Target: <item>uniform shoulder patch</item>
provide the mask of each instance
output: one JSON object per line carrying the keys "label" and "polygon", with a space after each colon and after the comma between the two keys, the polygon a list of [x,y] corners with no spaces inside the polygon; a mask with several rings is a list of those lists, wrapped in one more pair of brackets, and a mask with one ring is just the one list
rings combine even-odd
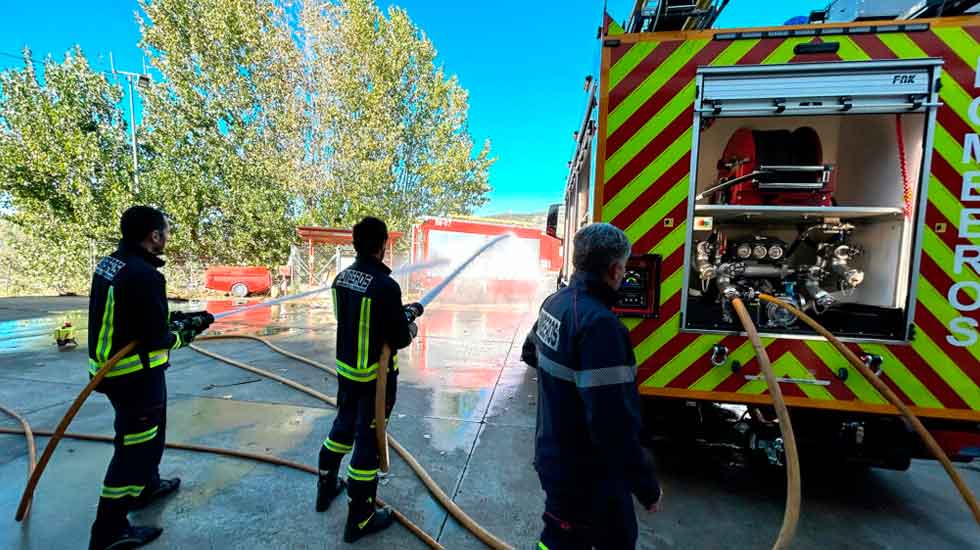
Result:
{"label": "uniform shoulder patch", "polygon": [[123,261],[111,256],[105,256],[95,268],[95,275],[103,278],[111,282],[122,268],[126,265]]}
{"label": "uniform shoulder patch", "polygon": [[351,269],[347,269],[339,274],[335,282],[337,286],[347,288],[362,293],[366,291],[373,279],[373,275],[368,274],[363,272]]}
{"label": "uniform shoulder patch", "polygon": [[539,316],[536,334],[541,342],[553,350],[557,351],[559,343],[561,322],[547,311],[542,309]]}

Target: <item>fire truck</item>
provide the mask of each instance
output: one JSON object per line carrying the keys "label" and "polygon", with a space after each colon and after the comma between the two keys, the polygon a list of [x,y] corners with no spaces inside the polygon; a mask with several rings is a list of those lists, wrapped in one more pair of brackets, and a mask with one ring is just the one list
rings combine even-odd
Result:
{"label": "fire truck", "polygon": [[[598,34],[601,57],[598,79],[586,78],[587,111],[578,130],[563,202],[549,211],[548,232],[563,239],[561,286],[571,272],[571,235],[590,222],[610,222],[625,231],[634,247],[616,310],[630,332],[638,368],[637,382],[654,430],[723,448],[734,458],[780,463],[782,444],[753,348],[719,289],[726,285],[777,296],[809,314],[842,340],[921,418],[950,457],[961,462],[980,457],[980,48],[980,22],[974,2],[839,2],[829,9],[775,28],[711,29],[719,10],[728,2],[639,2],[628,21],[618,25],[608,14]],[[913,459],[930,457],[898,413],[831,345],[794,317],[760,300],[748,302],[790,410],[802,454],[879,467],[905,470]]]}

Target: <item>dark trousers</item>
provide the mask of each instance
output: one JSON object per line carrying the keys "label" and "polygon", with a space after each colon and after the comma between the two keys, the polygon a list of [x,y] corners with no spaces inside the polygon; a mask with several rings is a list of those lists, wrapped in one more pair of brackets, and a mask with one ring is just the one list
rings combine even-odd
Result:
{"label": "dark trousers", "polygon": [[167,392],[163,367],[125,375],[107,384],[104,390],[115,412],[114,429],[114,451],[104,479],[95,525],[97,530],[114,531],[128,526],[127,514],[134,503],[142,494],[152,492],[159,483],[159,467],[165,446]]}
{"label": "dark trousers", "polygon": [[637,543],[638,531],[632,496],[628,490],[609,487],[591,487],[563,488],[559,490],[550,490],[546,487],[546,500],[543,518],[545,525],[540,538],[538,550],[633,550]]}
{"label": "dark trousers", "polygon": [[[374,410],[376,382],[355,382],[343,377],[339,377],[338,402],[338,411],[329,435],[320,448],[319,457],[319,470],[324,471],[336,471],[339,467],[341,460],[346,453],[353,452],[347,471],[348,483],[348,496],[355,500],[373,498],[376,490],[379,461],[379,452],[375,431],[375,417]],[[386,388],[386,416],[389,416],[394,405],[397,391],[397,372],[389,372]]]}

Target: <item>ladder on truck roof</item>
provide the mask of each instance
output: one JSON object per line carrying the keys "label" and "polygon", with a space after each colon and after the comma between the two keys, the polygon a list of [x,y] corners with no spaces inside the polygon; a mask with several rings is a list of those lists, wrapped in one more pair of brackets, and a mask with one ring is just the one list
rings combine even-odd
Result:
{"label": "ladder on truck roof", "polygon": [[[867,6],[860,0],[831,0],[824,9],[811,12],[808,23],[833,23],[866,20],[895,19],[904,20],[963,15],[969,13],[976,13],[980,0],[895,0],[891,3],[879,2]],[[625,30],[630,33],[687,30],[702,30],[711,28],[730,0],[636,0]]]}
{"label": "ladder on truck roof", "polygon": [[636,0],[630,19],[626,27],[628,32],[651,32],[677,30],[701,30],[710,28],[730,0]]}

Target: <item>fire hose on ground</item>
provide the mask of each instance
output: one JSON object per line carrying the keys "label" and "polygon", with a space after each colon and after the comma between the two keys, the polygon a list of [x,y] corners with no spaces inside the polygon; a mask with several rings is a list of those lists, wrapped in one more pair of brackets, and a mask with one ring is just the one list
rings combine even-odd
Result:
{"label": "fire hose on ground", "polygon": [[[506,549],[511,547],[478,524],[452,501],[450,497],[440,488],[416,459],[389,434],[386,441],[402,457],[431,493],[448,511],[457,520],[490,548],[499,549]],[[335,406],[337,402],[332,398],[303,385],[270,372],[231,359],[204,349],[192,344],[192,349],[207,356],[261,376],[267,377],[285,384],[297,390]],[[332,371],[327,366],[312,360],[304,358],[302,362],[328,372]],[[248,337],[270,345],[264,338],[256,337]],[[233,336],[223,336],[217,338],[236,338]],[[208,340],[214,337],[204,337],[200,340]]]}
{"label": "fire hose on ground", "polygon": [[[409,452],[389,435],[388,442],[418,476],[426,487],[447,510],[455,518],[490,548],[507,549],[512,547],[484,529],[456,505]],[[25,488],[25,493],[28,504],[42,472],[41,464],[46,465],[56,445],[64,437],[94,441],[113,442],[112,437],[87,434],[66,434],[67,426],[74,417],[86,397],[92,392],[83,391],[54,431],[35,431],[34,435],[51,436],[42,459]],[[281,383],[336,407],[336,399],[287,378],[209,351],[192,344],[191,349],[212,358]],[[316,474],[315,468],[266,455],[189,444],[167,443],[168,448],[203,452],[266,462]],[[221,335],[201,338],[201,340],[248,339],[259,341],[286,356],[329,373],[336,371],[323,364],[287,351],[261,337]],[[397,520],[432,548],[443,548],[440,544],[400,513],[395,511]],[[0,428],[0,433],[31,435],[31,428],[20,415],[0,405],[0,409],[21,421],[21,430]],[[33,446],[33,438],[28,436],[29,448]],[[379,505],[385,505],[382,500],[378,499]],[[28,460],[33,465],[33,456]]]}
{"label": "fire hose on ground", "polygon": [[[24,434],[28,451],[28,479],[32,478],[36,465],[36,449],[34,435],[29,424],[26,419],[15,411],[0,404],[0,410],[18,421],[22,427],[22,433]],[[30,510],[31,499],[28,499],[24,514],[28,514]]]}
{"label": "fire hose on ground", "polygon": [[58,425],[51,439],[46,446],[38,463],[31,473],[21,498],[15,518],[18,522],[23,520],[29,510],[34,491],[39,480],[56,447],[67,428],[85,401],[95,388],[118,361],[132,353],[138,345],[138,341],[132,341],[109,359],[109,360],[92,378],[76,398]]}
{"label": "fire hose on ground", "polygon": [[[386,375],[392,352],[387,345],[383,344],[376,385],[375,402],[376,436],[378,440],[380,468],[384,473],[389,471],[389,459],[388,446],[393,447],[419,477],[433,495],[447,510],[456,519],[467,529],[491,548],[511,548],[508,544],[498,538],[478,524],[453,502],[451,498],[441,489],[414,457],[391,436],[387,434],[386,417]],[[316,391],[279,376],[207,351],[197,346],[190,346],[194,350],[247,371],[276,380],[328,403],[336,407],[336,400]],[[489,240],[432,289],[419,299],[419,303],[425,306],[430,304],[451,282],[479,256],[510,235],[504,234]],[[276,351],[291,358],[327,372],[336,377],[336,370],[324,364],[291,353],[260,337],[249,336],[245,337],[259,341]],[[235,338],[237,336],[214,336],[201,339]]]}
{"label": "fire hose on ground", "polygon": [[900,412],[912,427],[935,458],[940,462],[972,513],[976,521],[980,526],[980,507],[976,499],[959,474],[946,454],[918,418],[884,382],[879,379],[858,356],[826,329],[802,311],[779,299],[765,294],[758,294],[757,298],[783,308],[798,318],[826,339],[857,369],[860,374]]}
{"label": "fire hose on ground", "polygon": [[[167,442],[165,447],[173,449],[196,452],[201,452],[261,462],[286,467],[316,475],[318,471],[314,467],[283,459],[275,456],[192,444]],[[395,517],[408,529],[431,548],[438,549],[445,548],[434,539],[415,525],[399,512],[394,510]],[[109,436],[68,432],[63,432],[60,437],[71,439],[96,442],[113,443],[113,438]],[[19,429],[6,428],[0,427],[0,434],[19,435],[28,435],[29,425]],[[38,436],[54,436],[57,432],[44,430],[32,432]],[[378,497],[378,504],[385,505],[384,501]]]}
{"label": "fire hose on ground", "polygon": [[[16,514],[17,521],[22,521],[26,515],[36,486],[59,441],[64,437],[68,426],[84,402],[99,383],[118,361],[132,353],[139,343],[133,340],[104,364],[81,392],[53,432],[37,466],[33,468],[33,456],[29,461],[29,477]],[[511,549],[509,545],[488,532],[460,509],[438,485],[411,454],[387,433],[384,421],[386,415],[380,414],[377,424],[379,434],[384,434],[384,444],[380,446],[387,472],[387,444],[390,443],[448,512],[490,548],[499,549]],[[336,407],[337,403],[335,399],[286,378],[207,351],[192,344],[191,348],[198,352],[241,369],[272,379],[312,396]],[[485,251],[510,235],[501,235],[486,243],[439,284],[422,298],[421,303],[428,304],[464,269]],[[335,369],[284,350],[259,337],[246,337],[263,342],[272,349],[286,356],[323,370],[336,376]],[[322,292],[326,287],[285,298],[250,306],[215,316],[219,318]],[[439,544],[401,514],[396,512],[396,518],[431,547],[442,548]],[[22,422],[23,432],[27,437],[29,450],[34,447],[29,425],[17,413],[3,409]],[[209,449],[205,452],[217,452],[221,454],[238,453],[234,451]],[[243,453],[232,455],[261,460]],[[413,267],[417,269],[435,264],[431,263]],[[383,373],[387,373],[387,364],[383,362]],[[213,338],[231,338],[226,336]]]}

